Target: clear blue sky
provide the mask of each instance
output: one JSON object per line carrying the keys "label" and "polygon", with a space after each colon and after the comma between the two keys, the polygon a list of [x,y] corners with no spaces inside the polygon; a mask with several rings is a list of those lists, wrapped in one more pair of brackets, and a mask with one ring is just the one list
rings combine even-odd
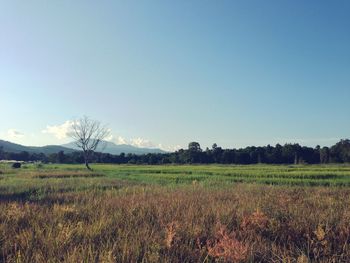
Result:
{"label": "clear blue sky", "polygon": [[176,146],[186,147],[189,141],[199,141],[204,148],[215,142],[220,146],[229,147],[295,142],[307,145],[330,145],[342,138],[350,137],[350,1],[282,1],[62,1],[11,1],[0,2],[0,95],[1,109],[0,138],[30,145],[38,145],[62,143],[68,140],[65,136],[58,136],[69,120],[85,115],[108,124],[112,131],[114,141],[133,143],[141,146],[152,145],[170,149]]}

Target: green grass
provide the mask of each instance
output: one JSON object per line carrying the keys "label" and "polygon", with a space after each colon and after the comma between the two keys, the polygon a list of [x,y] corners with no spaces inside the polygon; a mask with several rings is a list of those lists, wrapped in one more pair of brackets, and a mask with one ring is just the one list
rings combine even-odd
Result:
{"label": "green grass", "polygon": [[114,178],[145,183],[152,183],[165,185],[178,184],[190,184],[194,181],[200,182],[204,185],[225,185],[236,182],[242,182],[285,185],[319,185],[350,186],[350,167],[337,165],[319,166],[287,166],[259,165],[237,166],[215,165],[181,166],[123,166],[95,165],[95,169],[104,173],[109,177]]}
{"label": "green grass", "polygon": [[[0,164],[0,262],[345,262],[350,256],[350,187],[350,165],[250,165],[244,166],[222,165],[165,165],[161,166],[92,164],[94,171],[90,172],[83,165],[51,164],[46,165],[26,164],[20,169],[12,169],[10,165]],[[220,251],[226,251],[224,256]]]}
{"label": "green grass", "polygon": [[131,186],[136,185],[150,185],[172,187],[176,187],[196,184],[208,188],[217,188],[230,187],[237,183],[263,184],[268,185],[345,187],[350,186],[350,166],[343,165],[244,165],[168,165],[158,166],[93,164],[93,172],[88,171],[83,165],[55,164],[40,165],[32,164],[26,164],[20,169],[12,169],[9,165],[0,164],[0,196],[12,194],[20,194],[35,198],[54,192],[82,191],[117,188],[127,185]]}
{"label": "green grass", "polygon": [[90,187],[97,188],[112,185],[116,182],[124,182],[134,184],[139,184],[171,186],[198,184],[210,187],[215,186],[222,187],[229,186],[235,183],[253,183],[273,185],[321,186],[350,186],[350,166],[344,165],[300,165],[296,166],[290,165],[248,165],[244,166],[236,165],[186,165],[182,166],[170,165],[156,166],[93,164],[94,172],[87,171],[82,165],[59,165],[55,164],[43,165],[28,164],[17,170],[11,168],[7,165],[2,164],[0,167],[0,191],[13,187],[19,188],[23,186],[26,188],[46,186],[48,183],[52,187],[60,187],[69,186],[70,188],[85,189]]}

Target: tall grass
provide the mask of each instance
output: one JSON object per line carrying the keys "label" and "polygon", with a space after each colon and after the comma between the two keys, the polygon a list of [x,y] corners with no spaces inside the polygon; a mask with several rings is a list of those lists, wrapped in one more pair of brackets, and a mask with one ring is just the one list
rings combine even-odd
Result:
{"label": "tall grass", "polygon": [[0,233],[1,261],[6,262],[55,262],[59,261],[74,262],[208,262],[219,260],[230,262],[296,262],[303,259],[319,262],[346,262],[350,257],[349,241],[350,233],[350,189],[311,188],[307,189],[257,185],[235,185],[229,189],[221,190],[213,190],[197,186],[189,186],[173,189],[159,186],[127,187],[116,190],[92,190],[80,192],[51,193],[43,198],[29,201],[25,199],[8,200],[0,204]]}
{"label": "tall grass", "polygon": [[[297,186],[237,183],[227,180],[232,175],[217,175],[225,173],[245,173],[269,174],[267,166],[258,167],[198,166],[175,167],[171,166],[148,167],[144,166],[102,166],[96,166],[93,174],[82,171],[79,166],[48,166],[39,169],[31,166],[17,172],[1,166],[4,172],[0,181],[0,262],[349,262],[350,254],[350,187]],[[271,166],[271,173],[290,173],[314,169],[326,174],[321,167],[295,167]],[[327,173],[339,173],[347,175],[347,167],[326,167]],[[176,178],[184,178],[182,182],[173,183]],[[49,175],[44,177],[37,176],[42,174]]]}

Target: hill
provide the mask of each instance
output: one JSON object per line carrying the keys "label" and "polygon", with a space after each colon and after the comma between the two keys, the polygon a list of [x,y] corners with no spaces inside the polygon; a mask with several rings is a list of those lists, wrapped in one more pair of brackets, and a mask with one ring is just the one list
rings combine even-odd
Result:
{"label": "hill", "polygon": [[49,154],[56,153],[60,151],[64,151],[66,153],[71,153],[75,151],[74,149],[71,149],[67,147],[55,145],[49,145],[40,147],[34,146],[26,146],[14,143],[8,141],[0,140],[0,147],[2,147],[4,152],[12,152],[17,153],[25,151],[31,153],[40,153]]}
{"label": "hill", "polygon": [[[103,143],[99,145],[96,151],[96,152],[100,152],[113,154],[118,155],[122,153],[129,154],[127,153],[137,154],[158,153],[166,153],[166,152],[160,149],[156,148],[141,148],[130,145],[124,144],[118,145],[112,142],[104,141]],[[73,143],[75,142],[73,142],[66,144],[62,145],[62,146],[73,149],[78,150],[80,149]]]}
{"label": "hill", "polygon": [[[19,153],[25,151],[29,153],[42,153],[47,154],[58,153],[59,151],[63,151],[66,153],[70,153],[81,150],[72,142],[67,144],[61,145],[49,145],[40,147],[34,146],[26,146],[18,144],[3,140],[0,140],[0,147],[2,147],[4,152],[10,152]],[[122,144],[124,145],[118,145],[114,143],[110,142],[104,142],[99,146],[96,151],[101,152],[113,154],[118,154],[123,153],[127,154],[129,153],[141,155],[141,154],[154,153],[166,153],[162,150],[157,148],[141,148],[130,145]]]}

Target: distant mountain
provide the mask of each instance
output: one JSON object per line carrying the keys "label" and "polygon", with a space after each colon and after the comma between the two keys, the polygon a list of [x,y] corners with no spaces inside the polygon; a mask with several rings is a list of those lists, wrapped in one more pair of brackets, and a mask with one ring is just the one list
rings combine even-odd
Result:
{"label": "distant mountain", "polygon": [[[0,147],[2,147],[5,152],[11,152],[18,153],[24,151],[31,153],[42,153],[47,154],[58,153],[59,151],[63,151],[66,153],[71,153],[75,151],[81,151],[73,142],[67,144],[61,145],[49,145],[40,147],[32,146],[26,146],[14,143],[8,141],[0,140]],[[130,153],[135,154],[160,153],[166,153],[162,150],[157,148],[141,148],[130,145],[122,144],[124,145],[118,145],[114,143],[110,142],[104,142],[99,145],[96,151],[105,153],[116,154],[124,153],[126,154]]]}
{"label": "distant mountain", "polygon": [[[99,152],[114,154],[119,154],[123,153],[128,154],[128,153],[137,154],[158,153],[166,153],[166,152],[160,149],[156,148],[141,148],[130,145],[124,144],[118,145],[112,142],[103,141],[98,147],[96,151]],[[73,142],[66,144],[62,145],[62,146],[73,149],[77,150],[81,150],[73,143],[75,142]]]}
{"label": "distant mountain", "polygon": [[76,151],[73,149],[69,149],[71,148],[55,145],[51,145],[39,147],[33,146],[25,146],[18,144],[13,143],[8,141],[0,140],[0,147],[2,147],[5,152],[11,152],[18,153],[24,151],[31,153],[42,153],[47,154],[58,153],[59,151],[63,151],[66,153],[70,153]]}

